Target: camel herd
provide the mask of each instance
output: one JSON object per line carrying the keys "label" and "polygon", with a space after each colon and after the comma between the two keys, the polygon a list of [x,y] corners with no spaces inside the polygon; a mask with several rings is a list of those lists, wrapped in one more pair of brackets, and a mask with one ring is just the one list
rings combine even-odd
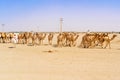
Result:
{"label": "camel herd", "polygon": [[[117,35],[113,35],[111,39],[108,34],[109,33],[95,33],[91,34],[85,34],[82,38],[82,40],[80,46],[84,48],[92,48],[97,46],[101,46],[101,48],[106,48],[109,44],[109,48],[111,48],[110,43]],[[102,45],[105,44],[105,46]]]}
{"label": "camel herd", "polygon": [[78,39],[79,35],[75,33],[60,33],[57,37],[57,45],[60,47],[64,46],[68,46],[73,47],[71,46],[76,46],[76,40]]}
{"label": "camel herd", "polygon": [[[33,46],[36,45],[41,45],[45,44],[43,42],[45,39],[46,37],[48,41],[48,45],[53,45],[52,42],[53,42],[53,38],[55,34],[56,33],[50,33],[34,32],[22,32],[18,33],[8,32],[0,32],[0,43],[12,43],[14,38],[15,41],[16,39],[16,43],[19,44],[32,44]],[[100,46],[102,48],[106,48],[108,45],[110,49],[111,48],[110,43],[117,35],[114,35],[110,38],[108,33],[99,33],[93,32],[95,33],[85,33],[82,37],[82,39],[80,45],[81,48],[93,48],[97,46]],[[67,47],[65,46],[71,47],[75,47],[78,41],[77,39],[81,36],[77,33],[69,32],[63,32],[61,33],[57,34],[56,41],[57,46],[60,47]],[[106,45],[103,45],[104,44]]]}

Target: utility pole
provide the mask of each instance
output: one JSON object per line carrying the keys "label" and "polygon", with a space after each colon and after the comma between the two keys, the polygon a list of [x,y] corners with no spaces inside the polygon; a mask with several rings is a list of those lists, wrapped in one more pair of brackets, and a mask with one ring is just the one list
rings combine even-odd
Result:
{"label": "utility pole", "polygon": [[37,32],[39,32],[39,26],[37,26]]}
{"label": "utility pole", "polygon": [[60,33],[62,33],[62,28],[63,18],[60,18]]}
{"label": "utility pole", "polygon": [[2,26],[2,30],[4,33],[4,28],[5,24],[1,24]]}

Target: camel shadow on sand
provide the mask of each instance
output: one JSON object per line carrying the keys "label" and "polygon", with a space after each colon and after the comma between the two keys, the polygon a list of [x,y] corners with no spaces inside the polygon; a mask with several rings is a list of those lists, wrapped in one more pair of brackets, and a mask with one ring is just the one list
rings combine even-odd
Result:
{"label": "camel shadow on sand", "polygon": [[59,52],[56,50],[47,50],[45,51],[42,52],[50,53]]}
{"label": "camel shadow on sand", "polygon": [[11,46],[7,48],[9,48],[13,49],[11,48],[17,48],[15,47]]}
{"label": "camel shadow on sand", "polygon": [[56,44],[54,44],[51,46],[57,48],[59,46]]}
{"label": "camel shadow on sand", "polygon": [[120,50],[120,48],[117,48],[117,50]]}

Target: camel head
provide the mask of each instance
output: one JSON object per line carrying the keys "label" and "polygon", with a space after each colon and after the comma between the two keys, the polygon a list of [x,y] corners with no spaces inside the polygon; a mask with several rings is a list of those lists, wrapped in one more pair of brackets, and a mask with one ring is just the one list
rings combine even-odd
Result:
{"label": "camel head", "polygon": [[117,37],[117,35],[113,35],[113,37]]}
{"label": "camel head", "polygon": [[117,38],[117,35],[113,35],[111,39],[109,40],[113,40],[116,36]]}

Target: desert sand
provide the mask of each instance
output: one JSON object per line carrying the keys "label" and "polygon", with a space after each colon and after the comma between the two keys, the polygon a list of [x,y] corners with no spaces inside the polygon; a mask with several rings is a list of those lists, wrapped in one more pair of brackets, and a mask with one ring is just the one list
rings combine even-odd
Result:
{"label": "desert sand", "polygon": [[[39,46],[29,46],[21,44],[17,44],[16,47],[17,48],[13,48],[14,45],[10,43],[4,43],[6,44],[0,43],[0,80],[120,80],[120,35],[118,34],[116,35],[118,35],[111,43],[111,49],[107,48],[107,49],[96,48],[92,49],[86,49],[77,47],[80,44],[81,38],[83,35],[84,34],[80,34],[80,36],[78,40],[76,41],[78,42],[76,47],[63,47],[61,48],[54,46],[47,45],[48,43],[46,38],[44,42],[45,45]],[[56,43],[56,35],[54,38],[53,45],[57,44]],[[53,51],[51,52],[48,51]]]}

